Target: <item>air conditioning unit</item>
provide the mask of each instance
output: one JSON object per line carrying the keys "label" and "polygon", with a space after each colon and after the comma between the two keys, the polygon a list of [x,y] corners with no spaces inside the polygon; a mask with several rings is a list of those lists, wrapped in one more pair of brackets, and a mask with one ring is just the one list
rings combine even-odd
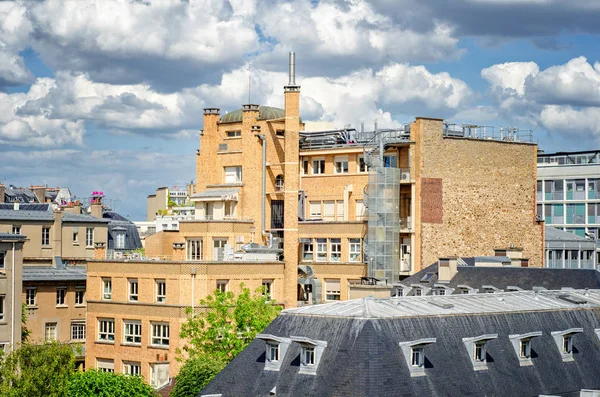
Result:
{"label": "air conditioning unit", "polygon": [[401,179],[402,181],[406,181],[410,180],[410,173],[408,172],[401,172]]}

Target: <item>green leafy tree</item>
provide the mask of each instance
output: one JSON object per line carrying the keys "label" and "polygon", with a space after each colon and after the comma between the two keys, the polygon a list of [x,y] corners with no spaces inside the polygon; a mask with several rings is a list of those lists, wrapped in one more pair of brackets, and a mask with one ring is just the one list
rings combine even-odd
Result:
{"label": "green leafy tree", "polygon": [[[253,295],[248,288],[241,284],[241,292],[237,297],[231,292],[222,292],[217,290],[206,298],[200,301],[200,306],[206,307],[206,312],[201,314],[189,317],[183,325],[180,336],[189,342],[182,348],[190,359],[204,357],[228,363],[252,341],[278,314],[281,309],[274,301],[268,299],[263,288],[257,289]],[[189,315],[192,309],[188,308]]]}
{"label": "green leafy tree", "polygon": [[176,377],[175,387],[169,396],[174,397],[194,397],[198,396],[200,392],[227,364],[222,361],[216,360],[204,357],[187,360]]}
{"label": "green leafy tree", "polygon": [[69,345],[53,342],[40,345],[24,344],[4,358],[0,367],[0,395],[6,397],[60,397],[65,396],[67,383],[74,370],[75,357],[73,351]]}
{"label": "green leafy tree", "polygon": [[144,382],[143,379],[137,376],[131,376],[120,374],[101,372],[94,370],[89,370],[85,372],[78,372],[71,376],[68,382],[67,393],[67,397],[152,397],[157,395],[152,387]]}
{"label": "green leafy tree", "polygon": [[31,330],[29,330],[26,326],[27,320],[26,305],[22,303],[22,323],[21,338],[21,342],[27,342],[29,337],[31,334]]}

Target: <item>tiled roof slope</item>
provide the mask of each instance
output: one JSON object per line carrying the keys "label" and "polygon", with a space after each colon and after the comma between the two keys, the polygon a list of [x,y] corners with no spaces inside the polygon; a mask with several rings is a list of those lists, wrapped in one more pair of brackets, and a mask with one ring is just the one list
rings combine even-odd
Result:
{"label": "tiled roof slope", "polygon": [[[312,315],[292,310],[285,311],[267,327],[264,333],[281,337],[300,336],[328,342],[315,375],[299,374],[299,345],[292,342],[283,358],[280,371],[265,371],[265,341],[256,339],[226,367],[199,395],[220,394],[224,397],[235,396],[267,396],[274,387],[278,396],[496,396],[515,397],[564,394],[583,389],[600,389],[600,342],[594,330],[598,325],[599,308],[597,303],[563,307],[549,310],[527,310],[502,312],[501,294],[490,294],[488,299],[496,299],[498,310],[475,315],[469,314],[425,315],[373,318]],[[411,377],[407,363],[399,346],[399,342],[415,341],[422,338],[437,338],[436,342],[425,347],[425,376]],[[488,364],[486,370],[474,371],[469,352],[461,339],[485,334],[498,334],[498,338],[487,343]],[[521,366],[507,335],[528,333],[541,330],[542,335],[532,340],[532,366]],[[583,332],[574,336],[574,362],[563,362],[559,351],[550,333],[569,329],[582,326]],[[447,297],[416,297],[412,298],[398,298],[408,301],[447,300]],[[456,301],[478,299],[481,295],[452,296]],[[533,293],[515,292],[525,300],[534,300]]]}

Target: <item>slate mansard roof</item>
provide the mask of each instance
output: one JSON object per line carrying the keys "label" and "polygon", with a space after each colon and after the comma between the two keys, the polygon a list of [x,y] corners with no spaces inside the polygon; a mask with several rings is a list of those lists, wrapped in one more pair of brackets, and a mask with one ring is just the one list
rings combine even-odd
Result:
{"label": "slate mansard roof", "polygon": [[[448,283],[444,283],[444,286],[455,289],[454,293],[459,293],[456,289],[459,285],[466,285],[475,289],[480,289],[485,285],[491,285],[499,289],[507,290],[510,285],[526,290],[532,290],[535,286],[551,290],[558,290],[562,288],[588,289],[600,289],[600,272],[594,269],[582,269],[526,268],[507,266],[488,267],[484,266],[457,266],[457,273]],[[408,288],[416,284],[426,287],[431,288],[440,283],[438,279],[438,264],[436,263],[399,282]],[[426,274],[432,274],[428,281],[423,281]]]}
{"label": "slate mansard roof", "polygon": [[23,266],[23,281],[79,281],[86,282],[86,268],[82,267],[70,266],[58,269],[54,267],[46,266]]}
{"label": "slate mansard roof", "polygon": [[123,250],[134,250],[142,247],[142,245],[136,225],[132,222],[118,213],[111,211],[105,211],[103,214],[103,218],[109,222],[108,229],[108,249],[115,249],[115,241],[117,232],[125,231],[125,245]]}
{"label": "slate mansard roof", "polygon": [[[315,375],[299,374],[299,344],[292,342],[281,360],[280,371],[265,370],[265,340],[256,339],[201,391],[200,395],[220,394],[224,396],[268,396],[275,387],[277,396],[510,396],[515,397],[564,394],[585,389],[600,389],[600,340],[594,330],[599,326],[600,290],[580,291],[570,293],[588,302],[579,304],[560,298],[564,291],[521,292],[379,299],[366,299],[285,310],[262,333],[280,337],[300,336],[327,342]],[[435,342],[424,347],[425,375],[412,377],[399,343],[419,340],[424,338],[436,338]],[[475,371],[463,338],[497,333],[498,337],[487,342],[487,369]],[[540,331],[542,335],[531,339],[533,365],[522,366],[508,336]],[[572,328],[583,328],[583,332],[573,335],[573,361],[565,363],[551,333]]]}

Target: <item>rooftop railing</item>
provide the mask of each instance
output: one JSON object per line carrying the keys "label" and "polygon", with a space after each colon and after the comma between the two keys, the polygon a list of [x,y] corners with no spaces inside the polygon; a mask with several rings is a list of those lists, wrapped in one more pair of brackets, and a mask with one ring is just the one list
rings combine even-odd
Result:
{"label": "rooftop railing", "polygon": [[373,131],[360,131],[350,128],[337,130],[306,132],[300,132],[300,150],[313,150],[348,147],[362,147],[366,145],[374,145],[381,141],[385,143],[410,142],[410,134],[409,125],[407,124],[399,128],[389,129],[381,129]]}
{"label": "rooftop railing", "polygon": [[505,127],[501,126],[497,129],[492,126],[486,126],[466,124],[460,124],[462,125],[447,123],[445,121],[443,128],[443,136],[450,137],[468,138],[475,139],[490,140],[508,142],[534,143],[533,132],[532,130],[518,128],[510,126]]}

